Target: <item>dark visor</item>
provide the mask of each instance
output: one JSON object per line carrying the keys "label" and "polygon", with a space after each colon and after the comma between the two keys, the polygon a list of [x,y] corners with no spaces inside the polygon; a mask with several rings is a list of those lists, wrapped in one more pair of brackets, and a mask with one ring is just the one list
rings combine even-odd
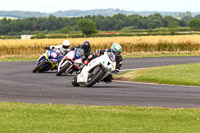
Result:
{"label": "dark visor", "polygon": [[69,46],[63,46],[64,50],[65,49],[69,48]]}

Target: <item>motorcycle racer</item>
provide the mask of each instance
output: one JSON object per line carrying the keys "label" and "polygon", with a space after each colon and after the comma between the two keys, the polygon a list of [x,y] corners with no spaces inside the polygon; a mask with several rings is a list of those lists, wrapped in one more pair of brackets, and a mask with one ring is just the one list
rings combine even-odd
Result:
{"label": "motorcycle racer", "polygon": [[[104,52],[111,52],[115,55],[116,59],[116,68],[114,72],[116,74],[118,74],[123,62],[123,59],[121,55],[122,49],[121,45],[117,43],[113,43],[113,44],[110,49],[100,50],[96,50],[95,55],[92,55],[92,57],[87,59],[88,60],[85,60],[84,64],[88,64],[91,60],[97,57],[99,57],[99,56],[104,54]],[[113,79],[112,74],[111,74],[105,78],[104,81],[104,82],[109,83],[111,83]]]}
{"label": "motorcycle racer", "polygon": [[121,45],[117,43],[113,43],[113,44],[110,49],[100,50],[96,50],[96,56],[100,56],[101,55],[105,52],[112,52],[116,57],[116,73],[118,73],[122,65],[123,61],[123,59],[121,55],[122,49]]}
{"label": "motorcycle racer", "polygon": [[85,56],[84,61],[88,59],[89,55],[92,55],[93,54],[91,50],[91,45],[89,41],[83,41],[85,42],[81,45],[77,45],[77,46],[69,49],[74,50],[76,48],[80,48],[84,50],[84,58]]}
{"label": "motorcycle racer", "polygon": [[51,45],[53,46],[48,46],[47,45],[46,50],[54,50],[59,53],[62,58],[66,53],[67,53],[72,50],[68,47],[70,47],[70,43],[69,40],[64,40],[66,41],[62,41],[64,42],[60,45],[55,46]]}

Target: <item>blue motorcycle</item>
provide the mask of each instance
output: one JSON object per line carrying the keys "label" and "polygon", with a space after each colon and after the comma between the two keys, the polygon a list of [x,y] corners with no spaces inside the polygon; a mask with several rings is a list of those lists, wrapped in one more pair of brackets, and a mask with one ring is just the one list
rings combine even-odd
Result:
{"label": "blue motorcycle", "polygon": [[58,52],[57,52],[54,50],[46,50],[46,52],[42,55],[40,57],[37,62],[37,64],[35,68],[34,68],[32,72],[34,73],[39,72],[43,72],[55,69],[57,64],[61,58],[61,57]]}

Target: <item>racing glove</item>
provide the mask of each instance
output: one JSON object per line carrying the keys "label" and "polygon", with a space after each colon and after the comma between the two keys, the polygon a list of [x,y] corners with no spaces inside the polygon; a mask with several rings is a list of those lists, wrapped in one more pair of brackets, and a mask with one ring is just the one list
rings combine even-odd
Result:
{"label": "racing glove", "polygon": [[112,73],[117,74],[119,73],[119,69],[117,69]]}
{"label": "racing glove", "polygon": [[43,49],[45,50],[50,50],[50,47],[48,46]]}
{"label": "racing glove", "polygon": [[95,56],[98,57],[100,56],[100,50],[96,50],[95,52]]}
{"label": "racing glove", "polygon": [[86,65],[89,63],[88,60],[85,60],[84,63]]}

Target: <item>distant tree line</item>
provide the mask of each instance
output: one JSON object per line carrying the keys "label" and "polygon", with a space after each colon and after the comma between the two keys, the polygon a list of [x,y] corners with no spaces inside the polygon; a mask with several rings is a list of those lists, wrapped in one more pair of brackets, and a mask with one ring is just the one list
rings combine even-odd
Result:
{"label": "distant tree line", "polygon": [[[147,16],[132,15],[116,14],[118,15],[110,16],[101,16],[103,15],[91,16],[90,15],[83,17],[54,17],[56,16],[42,17],[37,18],[33,17],[24,19],[13,19],[15,20],[5,18],[0,20],[0,35],[12,35],[19,34],[22,32],[28,31],[32,32],[45,31],[63,31],[63,28],[76,31],[81,30],[80,25],[81,25],[80,21],[87,20],[85,19],[90,20],[90,24],[92,22],[94,23],[96,28],[95,30],[104,31],[109,31],[127,29],[153,29],[163,27],[170,27],[170,26],[172,22],[176,25],[181,27],[185,27],[191,25],[186,21],[182,20],[169,16],[161,16],[160,14],[156,14]],[[188,16],[183,16],[186,17]]]}
{"label": "distant tree line", "polygon": [[190,13],[192,16],[196,16],[196,15],[200,14],[200,12],[174,12],[150,11],[129,11],[117,9],[108,8],[110,9],[101,9],[83,10],[75,10],[59,11],[51,13],[40,12],[24,11],[16,11],[18,10],[12,11],[8,11],[0,10],[0,16],[13,17],[19,18],[40,17],[47,17],[51,15],[58,17],[77,17],[91,15],[97,15],[101,14],[103,16],[112,16],[116,14],[122,14],[129,15],[136,14],[142,16],[147,16],[158,13],[162,15],[163,16],[172,16],[178,18],[182,18],[186,14]]}

